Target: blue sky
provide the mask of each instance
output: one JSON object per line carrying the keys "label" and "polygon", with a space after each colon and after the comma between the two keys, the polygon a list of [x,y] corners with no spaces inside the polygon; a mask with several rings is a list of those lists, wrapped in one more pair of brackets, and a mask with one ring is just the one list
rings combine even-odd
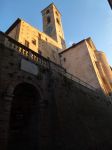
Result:
{"label": "blue sky", "polygon": [[0,0],[0,30],[4,32],[18,17],[23,19],[35,27],[42,31],[42,19],[40,11],[47,6],[53,1],[60,11],[62,15],[62,19],[65,36],[67,46],[70,46],[70,44],[79,42],[81,40],[88,37],[91,37],[96,46],[97,49],[105,52],[107,56],[109,62],[112,67],[112,11],[107,1],[108,0],[51,0]]}

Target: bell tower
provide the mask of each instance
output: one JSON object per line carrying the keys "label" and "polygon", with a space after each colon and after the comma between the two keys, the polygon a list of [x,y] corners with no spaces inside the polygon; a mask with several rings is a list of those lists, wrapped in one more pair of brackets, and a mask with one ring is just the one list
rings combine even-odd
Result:
{"label": "bell tower", "polygon": [[64,39],[64,35],[61,19],[61,15],[60,13],[54,4],[55,3],[51,3],[50,5],[43,10],[40,12],[42,12],[43,20],[43,32],[50,36],[52,38],[56,41],[57,41],[59,45],[61,48],[61,49],[65,49],[66,47],[65,41]]}

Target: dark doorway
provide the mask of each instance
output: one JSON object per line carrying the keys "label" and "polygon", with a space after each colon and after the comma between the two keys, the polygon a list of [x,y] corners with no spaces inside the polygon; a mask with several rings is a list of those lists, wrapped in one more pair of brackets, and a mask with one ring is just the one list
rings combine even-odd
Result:
{"label": "dark doorway", "polygon": [[9,137],[8,150],[34,150],[38,149],[38,113],[39,109],[38,102],[40,98],[39,92],[37,91],[35,87],[31,85],[26,83],[22,83],[17,86],[14,91],[14,97],[12,103],[11,113],[10,118]]}

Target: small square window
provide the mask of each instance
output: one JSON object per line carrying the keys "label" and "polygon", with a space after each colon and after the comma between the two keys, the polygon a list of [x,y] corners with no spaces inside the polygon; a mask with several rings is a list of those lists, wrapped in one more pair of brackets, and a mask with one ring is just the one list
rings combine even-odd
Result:
{"label": "small square window", "polygon": [[36,40],[34,39],[32,39],[32,42],[35,46],[36,44]]}
{"label": "small square window", "polygon": [[25,46],[28,47],[29,47],[29,43],[26,39],[25,41]]}

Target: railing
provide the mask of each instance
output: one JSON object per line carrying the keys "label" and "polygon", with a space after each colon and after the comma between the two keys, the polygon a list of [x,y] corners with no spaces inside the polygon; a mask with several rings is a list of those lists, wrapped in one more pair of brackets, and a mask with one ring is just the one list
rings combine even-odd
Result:
{"label": "railing", "polygon": [[0,32],[0,44],[2,44],[9,48],[10,48],[17,51],[19,53],[23,56],[27,58],[31,61],[32,61],[37,64],[44,66],[44,67],[55,71],[72,80],[90,89],[95,92],[97,92],[95,88],[87,83],[81,80],[77,77],[76,77],[73,75],[67,72],[66,71],[64,68],[57,64],[56,64],[48,59],[47,59],[44,57],[33,51],[27,47],[18,42],[6,35],[2,32]]}

